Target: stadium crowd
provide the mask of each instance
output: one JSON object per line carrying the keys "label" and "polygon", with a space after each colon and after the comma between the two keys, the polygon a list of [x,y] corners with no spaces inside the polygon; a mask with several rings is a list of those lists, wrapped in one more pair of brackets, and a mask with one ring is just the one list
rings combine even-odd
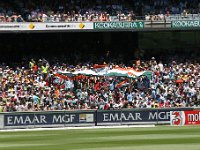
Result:
{"label": "stadium crowd", "polygon": [[[171,63],[165,64],[161,62],[157,62],[153,56],[152,59],[148,61],[137,60],[131,67],[137,71],[142,71],[147,70],[152,72],[152,75],[149,79],[145,76],[141,76],[135,79],[124,77],[117,77],[111,76],[107,77],[103,76],[89,76],[79,75],[71,77],[61,73],[85,69],[94,69],[94,64],[90,64],[68,65],[64,63],[58,63],[50,64],[47,60],[43,59],[36,60],[32,59],[27,66],[18,67],[14,68],[9,66],[1,65],[0,72],[0,112],[21,111],[43,111],[54,110],[101,109],[108,110],[112,109],[131,108],[152,108],[175,107],[196,107],[200,106],[200,64],[197,62],[193,62],[187,61],[183,63],[172,61]],[[98,66],[106,66],[110,68],[114,68],[118,67],[127,68],[126,64],[105,63]]]}
{"label": "stadium crowd", "polygon": [[[181,1],[167,0],[133,0],[129,1],[121,0],[96,0],[98,1],[90,0],[54,0],[45,1],[17,0],[12,1],[0,2],[0,22],[59,22],[92,21],[130,21],[142,19],[146,19],[144,17],[145,15],[147,20],[161,20],[165,19],[165,16],[170,16],[170,14],[181,14],[185,17],[188,13],[191,14],[198,14],[200,11],[200,4],[199,0],[185,0]],[[142,17],[136,17],[138,16],[144,16]]]}

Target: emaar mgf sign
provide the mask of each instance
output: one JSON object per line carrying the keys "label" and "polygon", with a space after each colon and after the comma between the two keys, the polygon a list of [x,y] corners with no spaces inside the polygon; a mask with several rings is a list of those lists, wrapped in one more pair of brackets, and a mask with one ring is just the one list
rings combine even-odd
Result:
{"label": "emaar mgf sign", "polygon": [[62,125],[66,124],[70,124],[89,123],[94,123],[94,112],[80,112],[82,113],[74,112],[68,112],[64,111],[66,112],[60,112],[34,113],[9,113],[4,115],[4,126],[20,126],[39,125],[57,125],[61,124]]}
{"label": "emaar mgf sign", "polygon": [[113,123],[113,124],[115,123],[120,124],[118,123],[129,124],[137,124],[142,123],[140,124],[146,123],[150,123],[157,124],[162,123],[160,124],[166,123],[170,124],[170,111],[179,110],[193,110],[193,108],[172,108],[166,109],[162,108],[164,109],[131,109],[113,110],[106,110],[108,111],[102,110],[97,110],[97,115],[96,117],[97,125],[108,124]]}
{"label": "emaar mgf sign", "polygon": [[[170,111],[192,111],[194,108],[173,108],[169,109],[132,109],[110,110],[84,110],[70,111],[36,112],[18,112],[4,113],[0,113],[0,129],[15,128],[26,128],[45,127],[49,127],[62,126],[60,127],[69,126],[81,126],[90,125],[88,126],[111,124],[111,125],[120,124],[142,124],[146,123],[155,124],[169,124],[171,116],[170,115]],[[190,120],[199,119],[200,113],[196,114],[188,114]]]}
{"label": "emaar mgf sign", "polygon": [[170,111],[165,109],[161,110],[149,110],[147,109],[146,111],[142,110],[134,110],[116,111],[98,111],[97,116],[97,123],[101,123],[118,122],[152,122],[156,123],[158,121],[169,122],[170,120]]}

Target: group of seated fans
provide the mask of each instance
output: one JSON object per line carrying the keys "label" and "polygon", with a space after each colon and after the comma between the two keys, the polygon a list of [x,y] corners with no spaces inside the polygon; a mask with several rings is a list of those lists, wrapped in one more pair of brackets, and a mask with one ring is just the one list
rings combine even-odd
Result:
{"label": "group of seated fans", "polygon": [[[149,61],[144,61],[138,60],[131,66],[127,66],[124,64],[106,63],[100,64],[83,64],[71,65],[60,62],[55,63],[51,63],[44,59],[35,60],[31,59],[27,66],[11,67],[5,65],[1,65],[0,70],[0,112],[23,111],[47,111],[58,110],[99,109],[106,110],[128,108],[157,108],[180,107],[196,107],[200,106],[200,63],[188,61],[182,63],[174,61],[166,64],[161,62],[157,62],[153,56]],[[107,68],[110,69],[115,68],[119,68],[123,69],[130,68],[138,72],[145,71],[151,72],[150,78],[144,75],[133,78],[113,75],[111,76],[100,76],[79,74],[72,76],[66,73],[77,71]]]}
{"label": "group of seated fans", "polygon": [[200,4],[199,0],[180,0],[176,1],[172,0],[132,0],[128,1],[124,0],[50,0],[46,1],[18,0],[12,1],[0,2],[0,22],[67,22],[98,21],[129,21],[145,19],[150,20],[161,20],[165,19],[165,16],[169,16],[171,14],[181,14],[186,15],[187,13],[194,14],[198,14],[200,9]]}

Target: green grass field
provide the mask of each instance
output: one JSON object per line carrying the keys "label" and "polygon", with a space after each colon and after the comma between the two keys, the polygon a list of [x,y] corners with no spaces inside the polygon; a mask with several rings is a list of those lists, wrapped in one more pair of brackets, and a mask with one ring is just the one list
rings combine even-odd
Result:
{"label": "green grass field", "polygon": [[112,129],[90,129],[68,130],[36,131],[4,132],[0,132],[0,150],[200,150],[200,126],[177,127],[165,126],[158,126],[153,128],[134,128]]}

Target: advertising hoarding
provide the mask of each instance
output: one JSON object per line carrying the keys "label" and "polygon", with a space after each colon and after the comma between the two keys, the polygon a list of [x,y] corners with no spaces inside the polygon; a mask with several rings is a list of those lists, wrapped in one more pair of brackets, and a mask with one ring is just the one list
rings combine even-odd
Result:
{"label": "advertising hoarding", "polygon": [[170,123],[172,125],[178,126],[185,125],[200,125],[200,112],[199,110],[195,110],[193,111],[171,111],[170,114],[171,118]]}

